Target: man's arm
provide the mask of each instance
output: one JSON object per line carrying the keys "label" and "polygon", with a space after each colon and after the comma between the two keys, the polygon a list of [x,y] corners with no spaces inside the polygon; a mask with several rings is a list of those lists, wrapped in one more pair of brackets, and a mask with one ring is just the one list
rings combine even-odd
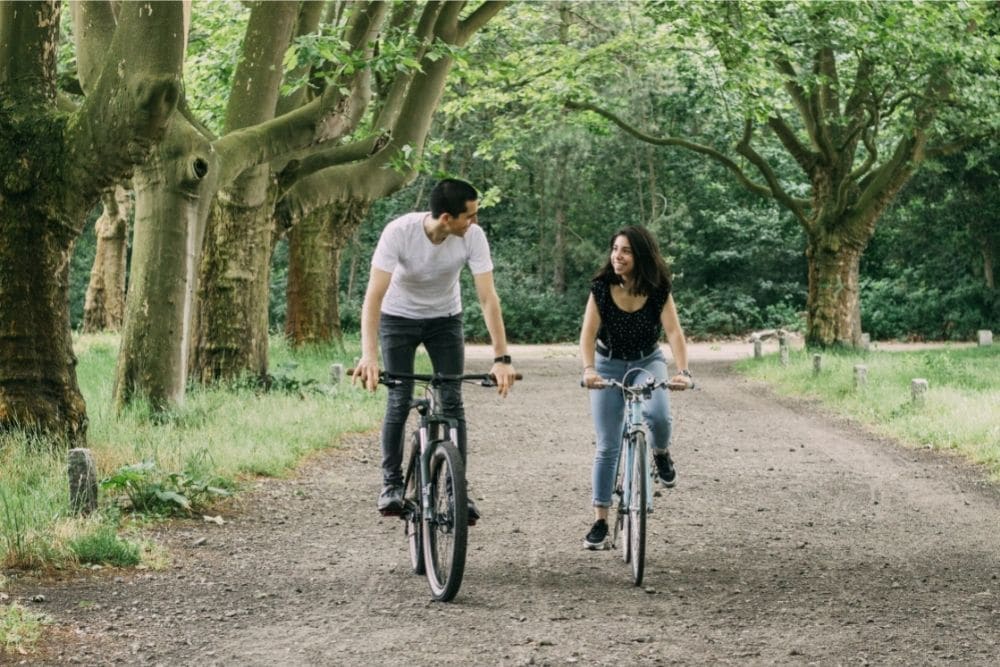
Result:
{"label": "man's arm", "polygon": [[[496,292],[492,271],[473,275],[474,282],[481,307],[485,324],[490,335],[495,357],[501,357],[508,354],[505,330],[499,298]],[[514,382],[515,373],[513,365],[495,362],[490,372],[497,380],[498,392],[505,397]]]}
{"label": "man's arm", "polygon": [[379,369],[378,360],[378,329],[382,302],[390,284],[392,274],[372,267],[361,314],[361,336],[362,356],[355,369],[352,378],[352,383],[359,377],[365,387],[372,391],[377,390]]}

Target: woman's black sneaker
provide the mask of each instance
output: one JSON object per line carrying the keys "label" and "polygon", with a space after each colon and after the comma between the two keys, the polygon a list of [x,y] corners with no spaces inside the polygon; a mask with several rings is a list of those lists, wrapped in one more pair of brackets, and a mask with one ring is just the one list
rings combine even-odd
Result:
{"label": "woman's black sneaker", "polygon": [[586,536],[584,542],[585,548],[592,550],[607,549],[608,526],[606,520],[601,519],[596,521]]}
{"label": "woman's black sneaker", "polygon": [[669,488],[675,486],[677,474],[668,451],[662,454],[654,454],[653,458],[656,469],[656,478],[663,486]]}

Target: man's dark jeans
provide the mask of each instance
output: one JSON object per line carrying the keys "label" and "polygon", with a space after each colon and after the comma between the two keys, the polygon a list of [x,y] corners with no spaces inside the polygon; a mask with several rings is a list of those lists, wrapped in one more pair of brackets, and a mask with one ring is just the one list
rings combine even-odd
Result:
{"label": "man's dark jeans", "polygon": [[[461,374],[464,370],[464,336],[462,315],[424,319],[413,319],[383,314],[380,318],[379,332],[384,366],[388,373],[413,373],[417,346],[423,344],[430,358],[435,372],[447,374]],[[388,404],[382,428],[381,444],[383,480],[384,484],[401,484],[405,426],[413,393],[413,381],[407,381],[396,387],[389,388]],[[447,383],[441,387],[442,409],[445,415],[457,420],[460,451],[464,461],[466,457],[466,423],[460,383]]]}

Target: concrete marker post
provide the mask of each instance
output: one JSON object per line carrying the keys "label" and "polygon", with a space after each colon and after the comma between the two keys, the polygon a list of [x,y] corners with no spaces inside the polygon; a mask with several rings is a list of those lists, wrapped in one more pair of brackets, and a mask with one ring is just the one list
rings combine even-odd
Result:
{"label": "concrete marker post", "polygon": [[858,364],[854,366],[854,384],[855,388],[861,388],[867,385],[867,366],[862,364]]}
{"label": "concrete marker post", "polygon": [[920,378],[911,379],[911,394],[913,403],[920,405],[924,405],[926,402],[926,394],[929,387],[929,383],[928,380]]}
{"label": "concrete marker post", "polygon": [[96,466],[91,451],[86,448],[75,448],[68,451],[68,461],[69,495],[72,510],[77,514],[90,514],[97,509],[98,492]]}

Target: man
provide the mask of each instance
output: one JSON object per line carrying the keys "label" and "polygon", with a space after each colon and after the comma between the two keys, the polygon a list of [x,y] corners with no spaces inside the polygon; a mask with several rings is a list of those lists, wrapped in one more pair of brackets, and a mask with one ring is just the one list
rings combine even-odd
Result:
{"label": "man", "polygon": [[[378,388],[378,343],[381,338],[382,357],[387,372],[412,373],[417,345],[424,344],[436,373],[453,374],[464,373],[464,340],[459,276],[464,264],[470,267],[495,356],[491,372],[496,378],[499,393],[505,397],[514,383],[515,372],[508,352],[501,310],[493,279],[493,266],[486,236],[477,223],[478,193],[468,182],[448,178],[437,183],[430,195],[430,212],[409,213],[390,222],[383,231],[371,262],[371,273],[362,309],[362,355],[351,380],[360,379],[371,392]],[[390,389],[381,437],[383,488],[376,506],[382,514],[398,514],[403,508],[402,458],[405,426],[413,390],[411,381]],[[457,421],[461,456],[466,459],[467,432],[460,383],[447,383],[442,389],[443,413]],[[470,497],[469,520],[473,524],[481,515]]]}

